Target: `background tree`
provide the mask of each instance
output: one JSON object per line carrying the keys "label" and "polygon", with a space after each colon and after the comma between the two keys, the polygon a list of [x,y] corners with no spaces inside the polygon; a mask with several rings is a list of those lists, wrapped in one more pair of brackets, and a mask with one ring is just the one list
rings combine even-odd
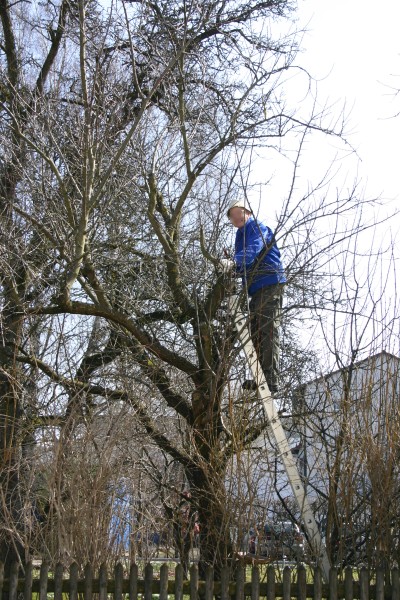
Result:
{"label": "background tree", "polygon": [[[302,456],[305,466],[306,483],[323,527],[331,560],[340,565],[366,562],[373,568],[378,564],[391,567],[397,556],[395,531],[398,520],[398,467],[396,434],[398,419],[397,400],[399,381],[398,338],[397,334],[398,302],[394,281],[395,273],[395,260],[391,238],[376,234],[368,246],[362,242],[362,232],[352,240],[348,240],[345,252],[336,259],[337,271],[343,274],[342,278],[331,276],[328,305],[331,309],[331,316],[327,318],[327,312],[319,311],[320,329],[324,336],[324,350],[330,362],[324,373],[315,373],[308,383],[298,388],[299,397],[294,402],[294,415],[297,431],[301,431]],[[390,307],[386,297],[390,295]]]}

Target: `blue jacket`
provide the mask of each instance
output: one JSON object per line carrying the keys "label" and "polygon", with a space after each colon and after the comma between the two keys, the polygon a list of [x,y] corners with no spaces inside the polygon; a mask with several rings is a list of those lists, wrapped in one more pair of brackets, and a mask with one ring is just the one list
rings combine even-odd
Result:
{"label": "blue jacket", "polygon": [[239,228],[236,233],[235,248],[235,254],[234,258],[236,266],[236,272],[242,276],[243,284],[248,287],[248,291],[250,296],[262,287],[280,283],[285,283],[286,279],[281,260],[280,252],[275,242],[267,252],[265,252],[266,247],[270,245],[273,238],[273,233],[271,229],[262,223],[250,217],[243,227]]}

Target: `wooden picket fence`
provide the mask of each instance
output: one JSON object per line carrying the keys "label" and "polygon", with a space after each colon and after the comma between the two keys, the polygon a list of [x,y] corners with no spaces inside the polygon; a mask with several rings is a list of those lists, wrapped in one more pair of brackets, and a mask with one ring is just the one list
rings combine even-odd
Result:
{"label": "wooden picket fence", "polygon": [[153,600],[153,596],[159,596],[159,600],[183,600],[184,596],[191,600],[242,600],[246,598],[257,600],[261,597],[267,600],[290,600],[294,598],[304,600],[308,598],[334,600],[341,598],[345,600],[400,600],[399,572],[397,568],[390,571],[390,582],[382,569],[378,569],[372,576],[364,566],[357,572],[348,566],[339,578],[337,569],[331,569],[329,583],[323,582],[321,572],[318,568],[312,571],[300,564],[294,573],[288,565],[279,572],[270,564],[260,577],[259,566],[246,568],[239,564],[232,576],[228,567],[223,568],[218,580],[214,580],[214,572],[212,568],[207,568],[204,580],[199,580],[198,565],[191,565],[189,580],[184,579],[182,566],[177,564],[171,580],[170,565],[164,563],[156,574],[152,564],[145,565],[143,578],[139,578],[138,565],[132,563],[128,574],[121,564],[117,564],[111,578],[105,565],[100,566],[98,577],[94,577],[93,568],[89,565],[85,566],[83,578],[79,578],[79,567],[75,562],[71,565],[67,576],[61,564],[56,565],[55,570],[49,573],[49,567],[45,562],[41,565],[39,578],[33,578],[34,570],[32,563],[27,564],[23,570],[16,564],[10,570],[9,577],[5,578],[3,566],[0,562],[0,600],[4,592],[9,600],[30,599],[45,600],[50,597],[55,600],[77,599],[91,600],[95,594],[98,600],[112,599],[117,600]]}

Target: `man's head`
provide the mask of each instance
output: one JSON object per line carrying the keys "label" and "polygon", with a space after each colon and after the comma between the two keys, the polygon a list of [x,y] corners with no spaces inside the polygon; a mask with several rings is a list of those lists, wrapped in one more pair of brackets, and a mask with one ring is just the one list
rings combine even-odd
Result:
{"label": "man's head", "polygon": [[249,209],[249,205],[245,199],[241,199],[239,200],[235,200],[231,202],[228,208],[227,215],[232,224],[236,227],[239,228],[243,226],[251,215],[251,211]]}

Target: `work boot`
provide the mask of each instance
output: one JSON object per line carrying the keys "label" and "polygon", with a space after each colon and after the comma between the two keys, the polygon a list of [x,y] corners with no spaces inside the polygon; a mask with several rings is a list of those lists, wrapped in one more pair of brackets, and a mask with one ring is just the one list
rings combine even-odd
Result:
{"label": "work boot", "polygon": [[242,389],[248,391],[257,391],[257,384],[254,380],[246,379],[242,384]]}
{"label": "work boot", "polygon": [[278,391],[278,385],[275,383],[271,382],[267,382],[269,389],[271,393],[272,394],[276,394]]}
{"label": "work boot", "polygon": [[[253,391],[257,391],[258,385],[257,387],[257,383],[253,380],[245,380],[242,384],[242,389],[244,390]],[[267,382],[269,390],[270,390],[271,394],[273,394],[277,393],[278,389],[278,388],[277,384],[271,382]]]}

